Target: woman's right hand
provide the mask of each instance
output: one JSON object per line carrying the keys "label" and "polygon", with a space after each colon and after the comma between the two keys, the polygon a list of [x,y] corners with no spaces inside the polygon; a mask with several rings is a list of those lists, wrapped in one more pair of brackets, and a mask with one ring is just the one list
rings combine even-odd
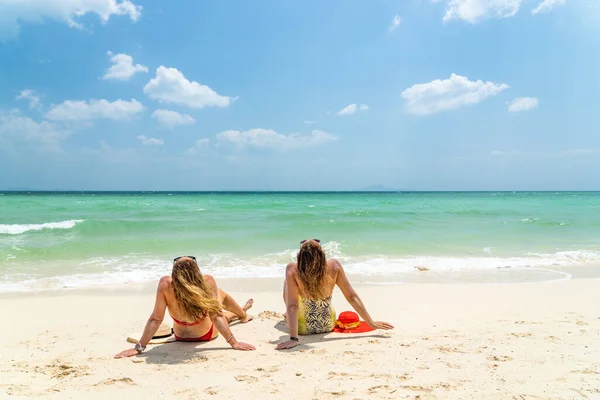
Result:
{"label": "woman's right hand", "polygon": [[394,326],[387,322],[379,321],[374,321],[368,325],[375,329],[389,330],[394,328]]}
{"label": "woman's right hand", "polygon": [[290,340],[280,343],[276,346],[276,350],[281,350],[290,349],[297,346],[299,344],[297,341],[293,340]]}
{"label": "woman's right hand", "polygon": [[253,345],[241,342],[237,342],[232,345],[232,349],[236,350],[247,351],[255,350],[255,348]]}

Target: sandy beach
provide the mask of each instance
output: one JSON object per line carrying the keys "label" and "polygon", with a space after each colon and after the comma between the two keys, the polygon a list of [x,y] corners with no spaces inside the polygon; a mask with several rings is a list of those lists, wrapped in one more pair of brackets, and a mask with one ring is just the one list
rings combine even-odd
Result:
{"label": "sandy beach", "polygon": [[[301,337],[301,345],[290,351],[278,352],[273,348],[287,333],[282,319],[281,282],[277,280],[244,280],[219,282],[240,302],[254,297],[253,321],[247,324],[235,324],[232,329],[238,339],[257,345],[254,352],[231,351],[222,336],[207,344],[173,343],[149,347],[143,355],[115,361],[112,355],[131,346],[125,340],[128,333],[142,329],[153,305],[154,288],[146,287],[111,290],[50,292],[37,294],[3,295],[0,299],[0,313],[5,323],[0,335],[3,345],[0,354],[0,398],[89,399],[123,398],[136,399],[165,399],[247,398],[268,399],[593,399],[600,398],[600,295],[598,279],[575,279],[565,281],[529,284],[459,284],[362,285],[357,288],[373,317],[395,324],[396,330],[355,335],[331,334]],[[340,292],[335,292],[334,303],[338,312],[349,309]]]}

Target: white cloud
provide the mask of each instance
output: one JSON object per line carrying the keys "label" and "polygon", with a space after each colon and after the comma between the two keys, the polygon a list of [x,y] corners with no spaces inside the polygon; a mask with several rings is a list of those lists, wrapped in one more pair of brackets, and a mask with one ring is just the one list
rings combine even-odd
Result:
{"label": "white cloud", "polygon": [[472,23],[476,23],[491,18],[506,18],[515,16],[521,7],[522,0],[449,0],[446,13],[443,19],[446,22],[456,19],[463,20]]}
{"label": "white cloud", "polygon": [[68,136],[70,132],[50,122],[44,121],[38,123],[32,119],[22,115],[17,109],[10,112],[0,113],[0,142],[3,147],[11,145],[19,145],[26,144],[32,146],[40,151],[47,152],[63,152],[58,143]]}
{"label": "white cloud", "polygon": [[488,98],[498,94],[509,87],[507,84],[498,84],[493,82],[471,81],[467,78],[452,73],[450,79],[440,80],[436,80],[422,84],[416,84],[402,92],[402,97],[407,101],[407,109],[409,113],[417,115],[427,115],[443,111],[457,109],[469,105],[476,104]]}
{"label": "white cloud", "polygon": [[313,130],[310,135],[304,135],[296,134],[286,135],[280,134],[272,130],[262,129],[253,129],[246,131],[231,130],[219,133],[216,137],[220,144],[228,142],[233,144],[239,148],[253,147],[254,148],[262,148],[283,151],[313,147],[337,140],[337,137],[326,132],[317,130]]}
{"label": "white cloud", "polygon": [[81,24],[77,22],[78,18],[90,14],[97,14],[103,23],[107,22],[112,15],[128,15],[134,23],[141,15],[142,7],[128,0],[62,0],[58,1],[42,0],[2,0],[0,4],[0,38],[17,36],[22,22],[33,22],[40,23],[47,19],[52,19],[64,22],[74,28],[82,28]]}
{"label": "white cloud", "polygon": [[111,58],[112,65],[101,79],[110,79],[127,81],[134,75],[139,72],[148,72],[148,68],[140,64],[133,64],[133,57],[126,54],[114,54],[109,51],[107,53]]}
{"label": "white cloud", "polygon": [[532,10],[532,14],[536,15],[535,14],[548,12],[556,6],[565,4],[566,0],[543,0],[536,8]]}
{"label": "white cloud", "polygon": [[357,110],[357,105],[355,104],[350,104],[341,110],[336,114],[341,115],[350,115],[354,114]]}
{"label": "white cloud", "polygon": [[164,143],[164,141],[159,139],[153,138],[149,138],[143,135],[140,135],[136,138],[139,139],[142,143],[144,145],[152,146],[163,145]]}
{"label": "white cloud", "polygon": [[197,152],[204,148],[208,147],[210,144],[210,139],[206,138],[202,138],[202,139],[197,140],[194,146],[188,149],[186,153],[189,154],[197,154]]}
{"label": "white cloud", "polygon": [[177,112],[169,110],[163,109],[157,109],[152,113],[152,117],[157,120],[160,125],[171,128],[178,125],[188,125],[193,124],[196,122],[194,118],[189,115],[185,114],[181,114]]}
{"label": "white cloud", "polygon": [[368,106],[362,103],[359,107],[357,104],[351,104],[341,109],[337,114],[341,116],[351,115],[357,112],[358,111],[364,111],[368,110]]}
{"label": "white cloud", "polygon": [[521,98],[516,98],[509,103],[508,110],[510,112],[519,112],[531,110],[537,107],[539,103],[538,99],[534,97],[519,97]]}
{"label": "white cloud", "polygon": [[144,106],[136,100],[126,101],[121,99],[111,102],[104,99],[98,100],[92,99],[88,101],[66,101],[60,104],[52,106],[50,110],[46,115],[46,119],[57,120],[83,121],[97,119],[110,119],[115,120],[128,119],[140,113],[144,110]]}
{"label": "white cloud", "polygon": [[15,98],[18,100],[28,100],[29,102],[29,108],[34,109],[41,107],[40,98],[33,90],[25,89],[20,92],[20,94]]}
{"label": "white cloud", "polygon": [[194,81],[190,82],[180,71],[174,68],[168,68],[162,65],[157,69],[155,78],[151,79],[144,88],[144,93],[150,98],[161,102],[178,104],[187,106],[193,108],[203,108],[207,106],[227,107],[234,99],[230,97],[220,95],[209,87]]}
{"label": "white cloud", "polygon": [[395,15],[391,25],[390,24],[389,31],[391,32],[397,29],[400,25],[402,21],[401,17],[399,15]]}

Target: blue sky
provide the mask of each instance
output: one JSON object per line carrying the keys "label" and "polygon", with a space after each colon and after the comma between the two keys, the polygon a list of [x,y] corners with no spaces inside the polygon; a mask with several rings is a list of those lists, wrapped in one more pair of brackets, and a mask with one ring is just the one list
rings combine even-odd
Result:
{"label": "blue sky", "polygon": [[600,190],[600,4],[594,0],[447,0],[211,1],[66,0],[61,2],[7,0],[0,3],[0,188],[103,190],[352,190],[375,184],[407,190]]}

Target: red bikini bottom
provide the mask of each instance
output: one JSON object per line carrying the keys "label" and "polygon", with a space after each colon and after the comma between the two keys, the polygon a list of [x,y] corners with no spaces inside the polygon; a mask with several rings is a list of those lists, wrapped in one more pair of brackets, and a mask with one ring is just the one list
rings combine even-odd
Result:
{"label": "red bikini bottom", "polygon": [[194,338],[185,338],[179,337],[175,334],[174,333],[175,338],[177,341],[190,342],[207,342],[211,340],[212,340],[213,332],[214,325],[211,325],[211,327],[208,332],[204,335],[200,337]]}

